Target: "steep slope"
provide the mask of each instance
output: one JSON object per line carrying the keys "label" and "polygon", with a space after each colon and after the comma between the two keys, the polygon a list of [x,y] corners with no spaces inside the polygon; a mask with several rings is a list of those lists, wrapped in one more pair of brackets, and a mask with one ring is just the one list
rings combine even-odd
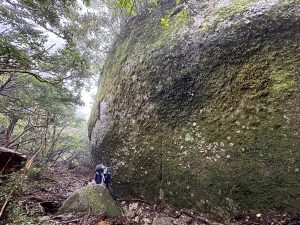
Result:
{"label": "steep slope", "polygon": [[[176,12],[170,17],[174,20],[168,29],[161,27],[158,12],[150,15],[141,15],[129,21],[110,53],[105,64],[99,80],[99,88],[90,120],[89,131],[91,150],[95,162],[101,160],[111,166],[114,187],[120,194],[153,199],[162,199],[177,206],[192,208],[199,211],[204,211],[217,215],[223,215],[247,209],[275,209],[296,212],[300,207],[300,115],[300,79],[299,75],[300,61],[300,30],[299,1],[284,1],[244,0],[218,1],[203,1],[192,6],[195,11],[187,21],[181,22]],[[165,4],[163,9],[174,9],[178,13],[183,7],[173,5],[172,1]]]}

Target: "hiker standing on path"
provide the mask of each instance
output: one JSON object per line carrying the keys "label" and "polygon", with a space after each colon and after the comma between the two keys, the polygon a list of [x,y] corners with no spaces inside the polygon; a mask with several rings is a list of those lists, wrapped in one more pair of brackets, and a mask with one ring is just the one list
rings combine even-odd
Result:
{"label": "hiker standing on path", "polygon": [[102,184],[100,183],[104,182],[107,188],[114,200],[116,200],[116,197],[112,189],[110,182],[110,174],[107,167],[101,163],[96,166],[95,175],[95,180],[96,184]]}

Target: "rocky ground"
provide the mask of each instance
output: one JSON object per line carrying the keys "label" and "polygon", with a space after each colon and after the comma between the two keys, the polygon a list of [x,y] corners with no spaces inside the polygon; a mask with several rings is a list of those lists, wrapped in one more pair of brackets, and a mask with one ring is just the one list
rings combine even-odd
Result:
{"label": "rocky ground", "polygon": [[197,214],[191,211],[183,209],[176,209],[164,204],[147,202],[140,199],[117,199],[118,203],[123,210],[124,216],[120,217],[110,217],[106,214],[96,215],[90,212],[72,213],[60,215],[55,214],[63,201],[75,190],[93,181],[93,172],[85,168],[80,167],[70,170],[64,167],[59,167],[47,171],[41,176],[37,178],[29,180],[23,185],[27,187],[27,192],[15,197],[15,201],[26,213],[29,219],[31,217],[33,222],[29,223],[19,222],[6,220],[0,221],[0,224],[29,224],[52,225],[64,224],[73,225],[166,225],[219,225],[223,224],[232,225],[295,225],[300,224],[300,218],[291,217],[286,214],[271,213],[267,214],[241,214],[229,220],[220,222],[215,222],[207,219],[205,215]]}

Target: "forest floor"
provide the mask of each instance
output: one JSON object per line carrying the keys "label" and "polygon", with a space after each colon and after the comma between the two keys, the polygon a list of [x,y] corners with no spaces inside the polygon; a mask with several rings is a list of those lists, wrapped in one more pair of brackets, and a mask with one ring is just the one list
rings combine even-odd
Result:
{"label": "forest floor", "polygon": [[70,170],[63,166],[49,169],[40,176],[33,179],[28,180],[23,184],[26,190],[13,199],[14,209],[7,210],[14,210],[18,207],[22,209],[21,214],[26,214],[26,218],[19,217],[21,213],[15,212],[17,218],[13,221],[8,219],[0,221],[0,225],[5,224],[29,224],[52,225],[64,224],[71,225],[151,225],[158,218],[162,218],[163,223],[155,223],[162,225],[218,225],[216,224],[236,225],[300,225],[300,218],[293,218],[285,214],[271,213],[259,215],[257,214],[241,214],[232,219],[217,223],[210,220],[204,215],[195,213],[191,211],[182,209],[176,209],[164,204],[152,203],[138,199],[118,199],[117,202],[124,212],[124,216],[120,217],[109,217],[105,214],[101,215],[94,215],[90,212],[72,213],[61,215],[55,214],[63,201],[75,190],[84,186],[93,181],[93,172],[86,168],[80,167]]}

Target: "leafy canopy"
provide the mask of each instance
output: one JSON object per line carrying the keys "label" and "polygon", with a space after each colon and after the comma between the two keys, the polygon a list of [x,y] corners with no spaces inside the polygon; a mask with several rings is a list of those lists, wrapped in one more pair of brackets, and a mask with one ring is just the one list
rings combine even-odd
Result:
{"label": "leafy canopy", "polygon": [[81,104],[80,93],[86,82],[91,76],[91,63],[85,52],[81,51],[71,28],[75,22],[73,16],[75,12],[79,13],[80,9],[77,0],[9,0],[0,3],[0,105],[0,134],[5,136],[5,146],[18,149],[30,155],[38,149],[42,149],[41,158],[53,158],[56,152],[66,152],[65,147],[61,147],[63,130],[74,123],[75,105]]}

